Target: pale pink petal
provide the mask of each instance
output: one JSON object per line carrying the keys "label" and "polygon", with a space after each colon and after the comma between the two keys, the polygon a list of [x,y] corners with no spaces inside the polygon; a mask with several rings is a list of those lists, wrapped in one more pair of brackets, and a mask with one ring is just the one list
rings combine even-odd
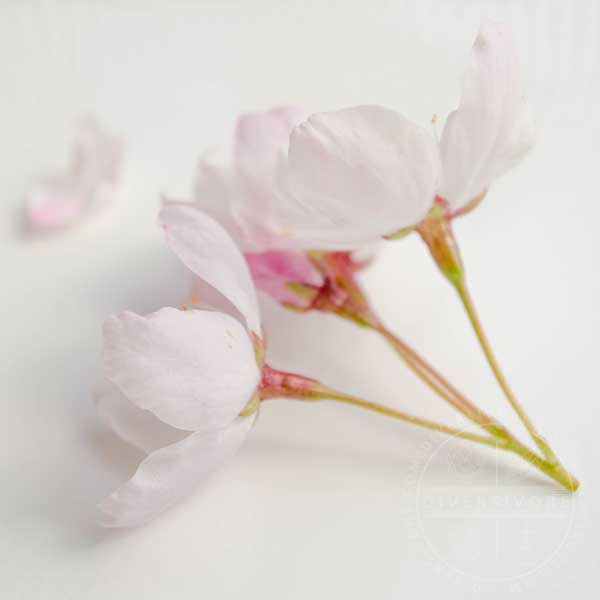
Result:
{"label": "pale pink petal", "polygon": [[245,256],[257,288],[273,297],[276,301],[302,307],[307,306],[307,299],[290,288],[290,283],[299,284],[317,289],[323,285],[324,281],[323,275],[306,256],[305,254],[300,252],[269,251],[261,253],[247,253]]}
{"label": "pale pink petal", "polygon": [[207,157],[199,164],[193,193],[194,203],[219,223],[236,242],[243,251],[258,251],[269,245],[274,237],[269,226],[270,216],[269,204],[271,200],[272,191],[268,173],[253,170],[251,178],[246,176],[234,165],[226,165]]}
{"label": "pale pink petal", "polygon": [[218,312],[164,308],[145,317],[129,312],[110,317],[104,324],[104,373],[107,379],[116,384],[128,399],[139,407],[150,411],[167,424],[184,430],[207,431],[222,427],[238,415],[251,398],[260,380],[260,372],[257,366],[251,339],[244,327],[231,316]]}
{"label": "pale pink petal", "polygon": [[99,181],[114,185],[119,182],[122,167],[124,148],[123,141],[116,135],[107,129],[94,117],[86,117],[80,121],[76,134],[76,138],[73,151],[72,168],[73,174],[78,174],[82,179],[87,180],[91,184]]}
{"label": "pale pink petal", "polygon": [[278,199],[275,187],[276,166],[280,157],[287,153],[291,131],[296,125],[305,120],[308,115],[303,109],[283,106],[263,112],[248,113],[239,117],[234,136],[234,171],[237,177],[239,193],[237,202],[233,204],[235,217],[243,230],[241,247],[244,251],[257,252],[288,247],[287,238],[280,234],[281,224],[278,218]]}
{"label": "pale pink petal", "polygon": [[361,106],[332,113],[316,114],[294,130],[291,137],[288,160],[282,162],[280,177],[283,192],[281,200],[282,207],[288,211],[289,227],[305,247],[342,249],[355,247],[379,239],[400,229],[417,224],[427,213],[433,203],[439,175],[439,153],[437,145],[429,134],[396,112],[377,106]]}
{"label": "pale pink petal", "polygon": [[280,235],[280,224],[277,217],[277,198],[274,186],[275,167],[278,157],[287,151],[290,131],[307,116],[305,111],[292,107],[279,107],[268,111],[244,114],[239,118],[234,135],[233,160],[225,160],[214,153],[205,156],[199,164],[194,185],[193,199],[195,203],[224,227],[244,252],[260,252],[274,248],[287,247],[285,238]]}
{"label": "pale pink petal", "polygon": [[65,226],[79,219],[90,204],[90,192],[80,185],[75,177],[63,176],[58,176],[44,181],[40,181],[30,190],[26,199],[28,217],[32,226],[39,229]]}
{"label": "pale pink petal", "polygon": [[74,144],[70,168],[67,172],[45,178],[36,183],[26,197],[27,214],[31,225],[37,229],[53,228],[69,225],[111,200],[115,192],[122,160],[123,148],[121,141],[111,133],[106,131],[95,120],[87,118],[79,126]]}
{"label": "pale pink petal", "polygon": [[128,400],[116,385],[104,379],[96,387],[94,391],[94,398],[99,417],[112,431],[126,442],[147,453],[182,440],[189,435],[189,431],[174,428],[161,421],[150,411],[141,409]]}
{"label": "pale pink petal", "polygon": [[146,523],[188,495],[210,474],[236,453],[246,438],[255,418],[255,414],[247,417],[240,417],[224,428],[213,432],[191,434],[183,440],[153,452],[141,463],[133,477],[114,492],[98,506],[102,515],[102,523],[108,527],[121,527],[136,526]]}
{"label": "pale pink petal", "polygon": [[308,113],[302,109],[289,106],[281,106],[262,112],[247,113],[240,116],[236,125],[234,137],[234,161],[244,171],[254,172],[258,169],[272,171],[275,167],[278,154],[282,151],[287,151],[291,130],[308,117]]}
{"label": "pale pink petal", "polygon": [[246,262],[235,243],[229,236],[223,227],[196,206],[183,203],[166,203],[160,211],[159,222],[165,231],[168,245],[191,271],[219,292],[233,304],[245,318],[249,329],[255,333],[260,334],[260,319],[255,289]]}
{"label": "pale pink petal", "polygon": [[441,137],[442,177],[439,195],[447,201],[452,211],[456,211],[487,190],[491,183],[518,163],[532,147],[534,140],[534,127],[529,106],[527,102],[519,62],[510,32],[507,27],[497,24],[487,24],[481,29],[473,47],[471,64],[464,78],[462,95],[459,107],[448,118]]}
{"label": "pale pink petal", "polygon": [[194,202],[205,212],[218,222],[229,234],[237,240],[244,232],[234,218],[235,205],[241,201],[245,191],[241,188],[238,175],[233,171],[232,167],[219,160],[213,155],[205,155],[199,164],[196,173],[192,197]]}

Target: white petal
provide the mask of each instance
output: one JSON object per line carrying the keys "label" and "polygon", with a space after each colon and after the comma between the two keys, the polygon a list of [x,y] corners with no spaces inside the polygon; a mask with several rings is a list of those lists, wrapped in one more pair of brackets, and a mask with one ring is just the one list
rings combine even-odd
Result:
{"label": "white petal", "polygon": [[197,207],[183,203],[166,203],[160,211],[159,221],[165,231],[167,242],[170,247],[190,270],[223,295],[236,307],[246,320],[249,329],[259,335],[261,331],[258,305],[256,293],[246,262],[235,243],[220,225]]}
{"label": "white petal", "polygon": [[245,172],[251,175],[258,170],[264,170],[272,172],[276,165],[277,156],[281,150],[287,150],[291,133],[294,128],[308,117],[307,112],[297,107],[283,106],[262,112],[247,113],[240,116],[236,125],[234,137],[234,156],[236,164]]}
{"label": "white petal", "polygon": [[399,229],[417,224],[426,214],[432,205],[439,178],[439,151],[432,136],[396,112],[378,106],[361,106],[332,113],[316,114],[295,129],[291,137],[288,160],[282,164],[281,182],[288,205],[290,196],[297,205],[289,212],[290,226],[306,244],[319,248],[352,247],[376,240]]}
{"label": "white petal", "polygon": [[99,505],[104,525],[110,527],[124,527],[140,525],[150,520],[189,494],[214,470],[235,454],[245,439],[255,419],[255,414],[247,417],[239,417],[225,429],[206,433],[193,433],[181,441],[153,452],[142,462],[133,477],[113,493]]}
{"label": "white petal", "polygon": [[248,113],[240,116],[237,123],[234,138],[234,171],[237,176],[238,190],[237,201],[233,203],[235,217],[243,231],[240,237],[234,237],[245,252],[262,252],[287,247],[288,238],[281,235],[282,224],[278,217],[278,199],[275,187],[276,168],[280,156],[287,153],[291,131],[309,115],[299,108],[282,106],[263,112]]}
{"label": "white petal", "polygon": [[104,379],[96,387],[94,391],[94,398],[99,417],[114,433],[130,444],[147,453],[182,440],[189,435],[188,431],[177,429],[166,424],[149,411],[141,409],[128,400],[116,385]]}
{"label": "white petal", "polygon": [[269,225],[272,214],[271,206],[273,197],[272,174],[261,165],[259,169],[249,169],[248,174],[242,172],[238,165],[229,165],[218,162],[212,157],[205,157],[199,165],[195,182],[193,196],[196,205],[218,222],[234,240],[242,251],[258,251],[270,246],[272,241],[277,241]]}
{"label": "white petal", "polygon": [[218,160],[212,155],[205,155],[198,165],[193,192],[193,200],[200,208],[214,219],[237,241],[242,232],[234,217],[234,204],[240,201],[240,195],[244,192],[240,189],[239,178],[230,165]]}
{"label": "white petal", "polygon": [[534,129],[530,109],[526,99],[519,63],[511,35],[506,27],[496,24],[486,24],[481,30],[474,44],[470,66],[464,78],[462,95],[459,108],[450,114],[443,131],[441,141],[442,169],[442,180],[439,193],[449,203],[451,210],[457,210],[485,191],[493,181],[518,163],[530,149],[534,141]]}
{"label": "white petal", "polygon": [[223,313],[197,310],[184,311],[172,308],[164,308],[145,317],[127,311],[109,318],[104,325],[104,368],[106,378],[117,385],[127,398],[141,408],[149,410],[165,423],[185,430],[206,431],[221,428],[236,417],[253,395],[260,379],[252,342],[245,328],[234,318]]}

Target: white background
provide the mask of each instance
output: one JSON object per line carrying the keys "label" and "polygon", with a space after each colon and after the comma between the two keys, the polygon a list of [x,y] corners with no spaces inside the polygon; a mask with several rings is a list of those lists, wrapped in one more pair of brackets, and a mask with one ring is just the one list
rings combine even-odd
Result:
{"label": "white background", "polygon": [[[473,1],[356,2],[31,1],[0,2],[0,145],[1,243],[0,596],[7,599],[373,598],[446,597],[593,598],[599,586],[598,390],[600,171],[600,8],[597,2]],[[112,312],[125,308],[142,312],[182,300],[189,277],[166,250],[154,223],[160,190],[186,194],[200,152],[226,142],[237,113],[289,102],[324,111],[360,103],[387,104],[427,127],[433,113],[443,116],[457,104],[460,77],[479,23],[487,15],[511,22],[520,44],[540,132],[535,152],[515,171],[497,183],[479,209],[456,224],[475,298],[506,372],[533,418],[583,484],[576,497],[569,497],[518,460],[341,405],[268,402],[241,453],[186,502],[142,530],[105,531],[96,526],[94,505],[133,472],[141,457],[97,425],[89,393],[98,372],[101,322]],[[384,319],[487,409],[519,429],[491,377],[455,296],[436,271],[418,237],[387,245],[362,280]],[[377,337],[326,315],[296,315],[264,302],[271,365],[318,377],[337,387],[462,427],[465,422],[420,384]],[[22,198],[33,177],[65,164],[72,119],[93,111],[128,140],[128,162],[119,202],[82,226],[57,235],[30,238],[22,230]]]}

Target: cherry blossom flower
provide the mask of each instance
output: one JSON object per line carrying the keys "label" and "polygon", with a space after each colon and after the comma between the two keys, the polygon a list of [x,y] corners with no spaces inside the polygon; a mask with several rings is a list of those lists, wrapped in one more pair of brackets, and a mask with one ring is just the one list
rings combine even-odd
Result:
{"label": "cherry blossom flower", "polygon": [[219,466],[241,446],[255,419],[257,394],[262,381],[263,355],[259,316],[255,290],[245,262],[236,246],[219,224],[193,207],[183,221],[179,212],[165,206],[161,215],[169,246],[205,285],[211,309],[182,310],[168,307],[146,316],[125,312],[107,319],[104,328],[104,380],[98,387],[95,398],[100,416],[122,438],[147,453],[133,477],[114,492],[99,506],[106,526],[132,526],[146,522],[186,495],[212,471]]}
{"label": "cherry blossom flower", "polygon": [[121,170],[123,154],[123,144],[119,138],[101,126],[96,119],[88,117],[79,124],[74,142],[70,167],[66,172],[47,177],[37,182],[27,195],[26,202],[28,219],[32,227],[39,230],[55,228],[72,224],[111,200],[116,190]]}
{"label": "cherry blossom flower", "polygon": [[145,316],[126,311],[109,318],[104,325],[103,379],[96,389],[95,398],[100,417],[117,435],[146,454],[134,475],[99,505],[103,524],[109,527],[137,526],[147,522],[186,496],[241,447],[255,421],[261,401],[273,398],[312,400],[331,399],[360,406],[439,431],[464,435],[451,428],[350,396],[301,375],[279,371],[264,363],[265,350],[255,289],[244,257],[222,226],[196,206],[165,205],[158,220],[165,231],[168,246],[197,277],[202,298],[192,299],[192,306],[180,309],[167,307]]}
{"label": "cherry blossom flower", "polygon": [[482,27],[473,47],[471,63],[466,73],[460,105],[448,118],[439,143],[427,132],[392,110],[376,106],[360,106],[331,113],[315,114],[291,132],[287,160],[281,161],[277,178],[281,189],[281,203],[291,205],[285,212],[298,243],[309,248],[350,248],[415,227],[428,215],[436,199],[448,218],[465,212],[480,200],[493,182],[521,160],[533,144],[533,126],[516,54],[509,31],[503,25],[487,24]]}
{"label": "cherry blossom flower", "polygon": [[[300,295],[291,290],[289,284],[297,284],[309,289],[322,287],[324,277],[312,260],[297,248],[287,227],[291,219],[284,214],[287,205],[280,203],[276,193],[275,175],[278,161],[286,151],[291,130],[308,115],[304,111],[293,107],[278,107],[268,111],[244,114],[238,120],[235,130],[231,160],[218,162],[213,156],[204,157],[198,168],[193,195],[194,203],[219,222],[236,241],[246,257],[256,286],[279,301],[300,308],[306,308],[310,295]],[[186,210],[183,204],[181,210]]]}

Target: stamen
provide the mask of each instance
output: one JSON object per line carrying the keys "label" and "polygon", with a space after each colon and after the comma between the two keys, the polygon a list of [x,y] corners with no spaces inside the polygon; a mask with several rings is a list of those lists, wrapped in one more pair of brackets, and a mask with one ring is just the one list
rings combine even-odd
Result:
{"label": "stamen", "polygon": [[434,113],[432,116],[431,121],[432,128],[433,130],[433,134],[438,143],[440,142],[440,138],[437,126],[438,120],[438,115]]}

